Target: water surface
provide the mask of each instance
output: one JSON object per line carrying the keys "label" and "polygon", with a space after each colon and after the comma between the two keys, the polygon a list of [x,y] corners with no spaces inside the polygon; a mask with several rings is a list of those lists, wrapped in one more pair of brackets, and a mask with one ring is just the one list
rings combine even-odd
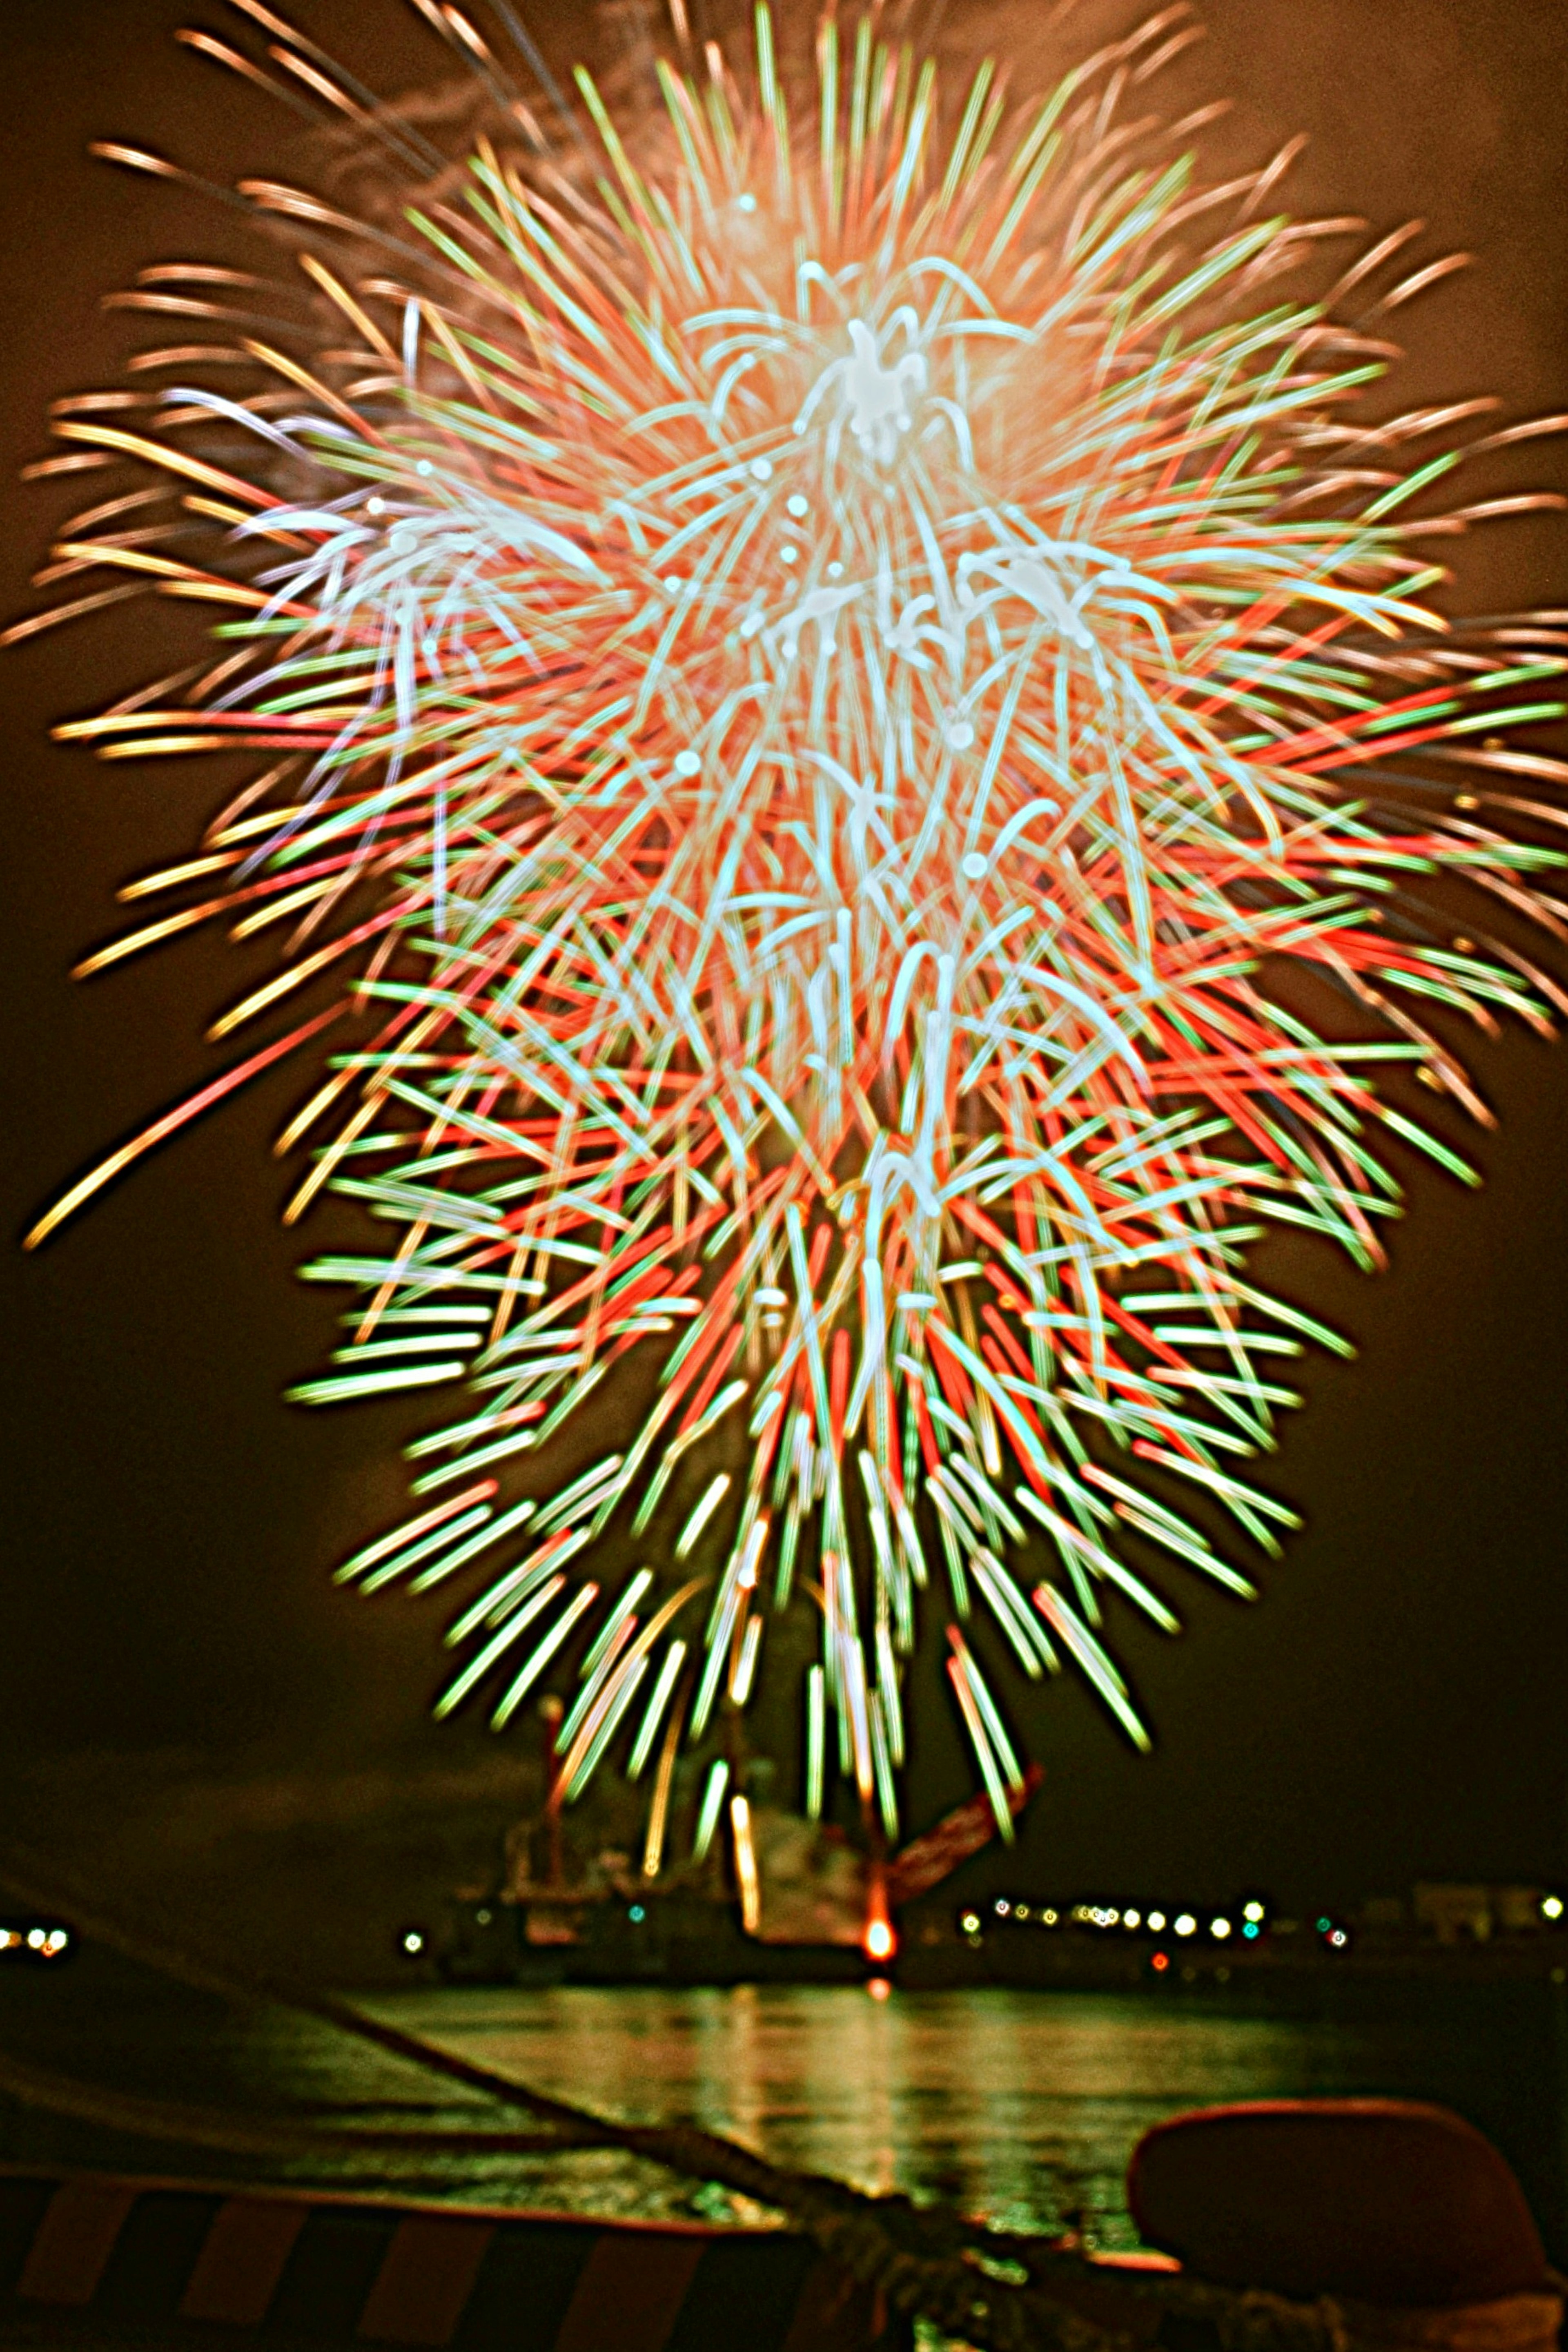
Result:
{"label": "water surface", "polygon": [[[979,1990],[898,1994],[878,2000],[859,1989],[746,1987],[719,1990],[562,1989],[545,1992],[447,1992],[375,2004],[397,2022],[565,2097],[640,2122],[680,2115],[742,2140],[779,2161],[884,2189],[940,2197],[1026,2231],[1074,2222],[1107,2248],[1137,2244],[1122,2189],[1127,2160],[1139,2137],[1155,2123],[1191,2106],[1357,2084],[1378,2071],[1364,2036],[1339,2026],[1163,2011],[1124,1997]],[[599,2210],[691,2210],[691,2191],[598,2151],[570,2158],[572,2202]],[[718,2219],[741,2201],[712,2189],[696,2201]]]}
{"label": "water surface", "polygon": [[[426,1989],[371,1997],[366,2004],[401,2027],[595,2111],[640,2123],[688,2118],[785,2162],[880,2189],[945,2198],[1020,2231],[1075,2224],[1107,2249],[1135,2244],[1122,2183],[1130,2150],[1151,2125],[1192,2105],[1281,2095],[1383,2091],[1447,2099],[1494,2131],[1541,2200],[1556,2193],[1531,2150],[1532,2117],[1544,2117],[1546,2158],[1562,2138],[1548,2051],[1537,2064],[1519,2037],[1517,1997],[1467,2019],[1399,2003],[1376,2017],[1299,2019],[1222,2012],[1203,2001],[984,1989],[873,1997],[860,1987]],[[474,2129],[527,2122],[440,2078],[290,2012],[239,2013],[88,1953],[69,1971],[9,1976],[0,1986],[0,2047],[89,2082],[246,2113],[308,2115],[329,2123]],[[290,2182],[608,2215],[771,2220],[719,2188],[680,2180],[641,2160],[598,2149],[541,2158],[460,2150],[391,2161],[331,2156],[286,2161],[226,2157],[100,2131],[0,2103],[0,2156],[172,2174]]]}

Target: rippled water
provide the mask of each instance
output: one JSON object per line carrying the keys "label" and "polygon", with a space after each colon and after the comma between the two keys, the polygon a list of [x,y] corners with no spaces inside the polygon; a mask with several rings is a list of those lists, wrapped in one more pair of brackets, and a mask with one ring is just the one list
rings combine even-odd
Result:
{"label": "rippled water", "polygon": [[[1039,2229],[1076,2218],[1105,2246],[1136,2244],[1122,2189],[1127,2158],[1144,2130],[1190,2105],[1307,2091],[1364,2073],[1368,2055],[1339,2028],[1166,2011],[1113,1997],[977,1991],[896,1994],[880,2000],[855,1988],[742,1988],[707,1991],[565,1989],[536,1993],[486,1991],[407,1996],[376,2007],[401,2024],[580,2103],[639,2121],[684,2115],[789,2163],[876,2188],[942,2196],[1011,2227]],[[624,2160],[593,2152],[558,2161],[549,2169],[577,2206],[646,2212],[692,2210],[691,2193]],[[737,2210],[727,2194],[697,2191],[696,2206],[718,2218]],[[485,2193],[508,2193],[497,2177]],[[526,2200],[543,2193],[519,2181]]]}
{"label": "rippled water", "polygon": [[[1386,2091],[1450,2099],[1509,2142],[1508,2113],[1486,2114],[1486,2097],[1535,2075],[1529,2112],[1539,2112],[1547,2081],[1517,2038],[1517,1995],[1467,2020],[1395,2008],[1374,2021],[1291,2020],[1126,1996],[973,1990],[873,1996],[858,1987],[680,1990],[640,1989],[431,1989],[375,1997],[368,2005],[398,2025],[585,2106],[634,2121],[689,2118],[789,2162],[878,2188],[943,2197],[1025,2231],[1076,2221],[1103,2247],[1135,2244],[1122,2187],[1127,2158],[1144,2130],[1191,2105],[1272,2095]],[[276,2011],[247,2017],[86,1956],[77,1969],[0,1983],[0,2048],[89,2082],[242,2112],[307,2114],[326,2122],[466,2128],[518,2124],[474,2095],[310,2021]],[[160,2172],[401,2189],[425,2197],[607,2214],[765,2220],[739,2199],[605,2150],[520,2158],[460,2150],[389,2162],[325,2156],[308,2162],[235,2158],[106,2133],[0,2102],[0,2156]],[[1524,2140],[1510,2151],[1528,2173],[1531,2152]]]}

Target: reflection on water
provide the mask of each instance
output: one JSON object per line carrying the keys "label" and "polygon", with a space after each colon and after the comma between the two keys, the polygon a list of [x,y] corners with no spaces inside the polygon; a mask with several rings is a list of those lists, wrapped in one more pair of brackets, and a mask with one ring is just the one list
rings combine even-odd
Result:
{"label": "reflection on water", "polygon": [[[1544,2008],[1523,1985],[1417,1994],[1407,1985],[1338,2018],[1220,2013],[1207,2001],[989,1990],[871,1996],[860,1988],[426,1990],[376,1996],[367,2004],[390,2021],[586,2107],[637,2122],[689,2118],[792,2165],[955,2203],[1025,2231],[1079,2222],[1103,2247],[1135,2244],[1122,2187],[1129,2152],[1151,2124],[1194,2105],[1278,2095],[1385,2092],[1445,2100],[1488,2129],[1514,2161],[1553,2241],[1562,2214],[1563,2000],[1554,1990]],[[65,1976],[25,1971],[0,1983],[0,2049],[93,2083],[239,2112],[315,2116],[324,2122],[476,2129],[518,2123],[474,2093],[290,2012],[239,2013],[88,1952]],[[683,2182],[642,2161],[597,2149],[546,2158],[468,2152],[386,2161],[324,2155],[308,2162],[235,2158],[112,2135],[0,2103],[0,2158],[239,2179],[260,2179],[608,2215],[769,2220],[718,2189]]]}
{"label": "reflection on water", "polygon": [[[639,2122],[681,2115],[742,2139],[779,2160],[883,2189],[945,2198],[1023,2231],[1051,2227],[1079,2217],[1101,2244],[1135,2244],[1122,2190],[1130,2149],[1154,2122],[1193,2105],[1301,2092],[1345,2071],[1344,2035],[1325,2026],[1159,2011],[1118,1998],[980,1991],[895,1995],[880,2001],[853,1988],[738,1988],[725,1990],[591,1990],[441,1992],[376,2002],[381,2015],[562,2096]],[[569,2158],[572,2202],[647,2212],[671,2210],[672,2184],[598,2151]],[[715,2191],[697,2204],[718,2218],[737,2207]],[[690,2194],[674,2188],[676,2209],[691,2210]]]}

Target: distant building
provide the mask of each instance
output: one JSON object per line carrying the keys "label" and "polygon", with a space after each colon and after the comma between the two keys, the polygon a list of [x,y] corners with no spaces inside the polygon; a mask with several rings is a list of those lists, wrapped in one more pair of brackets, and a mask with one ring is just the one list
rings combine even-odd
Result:
{"label": "distant building", "polygon": [[1540,1888],[1511,1885],[1492,1889],[1494,1916],[1500,1931],[1505,1934],[1526,1933],[1537,1930],[1542,1924],[1542,1895]]}
{"label": "distant building", "polygon": [[1434,1935],[1440,1944],[1454,1945],[1466,1940],[1485,1943],[1494,1936],[1533,1932],[1542,1926],[1542,1891],[1534,1886],[1426,1883],[1416,1885],[1412,1900],[1416,1928]]}

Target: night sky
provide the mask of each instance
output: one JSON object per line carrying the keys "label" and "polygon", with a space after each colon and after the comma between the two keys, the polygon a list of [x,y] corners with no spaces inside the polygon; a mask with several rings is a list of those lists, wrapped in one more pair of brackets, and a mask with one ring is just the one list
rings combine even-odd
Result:
{"label": "night sky", "polygon": [[[329,1585],[334,1561],[399,1511],[398,1442],[432,1417],[395,1406],[308,1415],[279,1402],[330,1346],[338,1296],[293,1280],[295,1263],[357,1229],[344,1206],[285,1236],[276,1214],[292,1184],[268,1148],[304,1080],[275,1075],[142,1166],[41,1254],[24,1260],[16,1241],[40,1206],[95,1158],[221,1065],[202,1030],[266,959],[207,934],[80,986],[68,967],[121,927],[116,886],[181,854],[246,772],[218,761],[101,766],[47,730],[194,656],[192,615],[152,599],[5,652],[5,1612],[0,1627],[0,1780],[8,1824],[104,1879],[270,1932],[310,1915],[324,1959],[358,1957],[359,1935],[474,1865],[527,1790],[532,1742],[426,1720],[444,1602],[363,1604]],[[1474,1055],[1500,1129],[1478,1143],[1484,1191],[1417,1173],[1385,1276],[1368,1280],[1306,1244],[1270,1244],[1267,1267],[1284,1290],[1358,1339],[1356,1362],[1307,1362],[1308,1411],[1290,1418],[1267,1480],[1308,1518],[1256,1609],[1169,1580],[1188,1628],[1176,1643],[1122,1622],[1116,1637],[1158,1737],[1152,1761],[1133,1756],[1085,1693],[1061,1683],[1019,1717],[1049,1774],[1017,1859],[987,1858],[966,1884],[1202,1898],[1258,1882],[1293,1906],[1403,1888],[1416,1877],[1549,1878],[1566,1869],[1564,1476],[1568,1433],[1568,1060],[1518,1033]],[[1185,102],[1237,98],[1207,152],[1216,175],[1259,162],[1298,129],[1312,138],[1289,189],[1294,207],[1429,222],[1425,255],[1464,247],[1478,265],[1403,314],[1398,403],[1496,391],[1511,420],[1563,402],[1568,13],[1531,0],[1210,0],[1210,36],[1174,77]],[[87,159],[89,137],[140,138],[219,178],[309,171],[293,119],[172,44],[183,22],[228,29],[218,0],[6,0],[5,394],[0,480],[45,453],[48,399],[117,381],[125,352],[162,337],[98,301],[152,260],[256,258],[235,215]],[[1564,522],[1554,516],[1500,524],[1460,545],[1458,601],[1479,612],[1563,600]],[[402,0],[336,0],[301,12],[326,44],[392,92],[444,59]],[[1084,4],[1053,33],[1045,8],[967,13],[952,0],[944,38],[980,24],[1041,77],[1131,14]],[[56,480],[10,491],[0,614],[19,614],[56,523],[90,499]],[[967,1790],[945,1708],[916,1736],[915,1811],[925,1819]],[[1495,465],[1475,492],[1563,482],[1562,445],[1545,442]],[[613,45],[589,11],[552,6],[542,27],[557,61]]]}

